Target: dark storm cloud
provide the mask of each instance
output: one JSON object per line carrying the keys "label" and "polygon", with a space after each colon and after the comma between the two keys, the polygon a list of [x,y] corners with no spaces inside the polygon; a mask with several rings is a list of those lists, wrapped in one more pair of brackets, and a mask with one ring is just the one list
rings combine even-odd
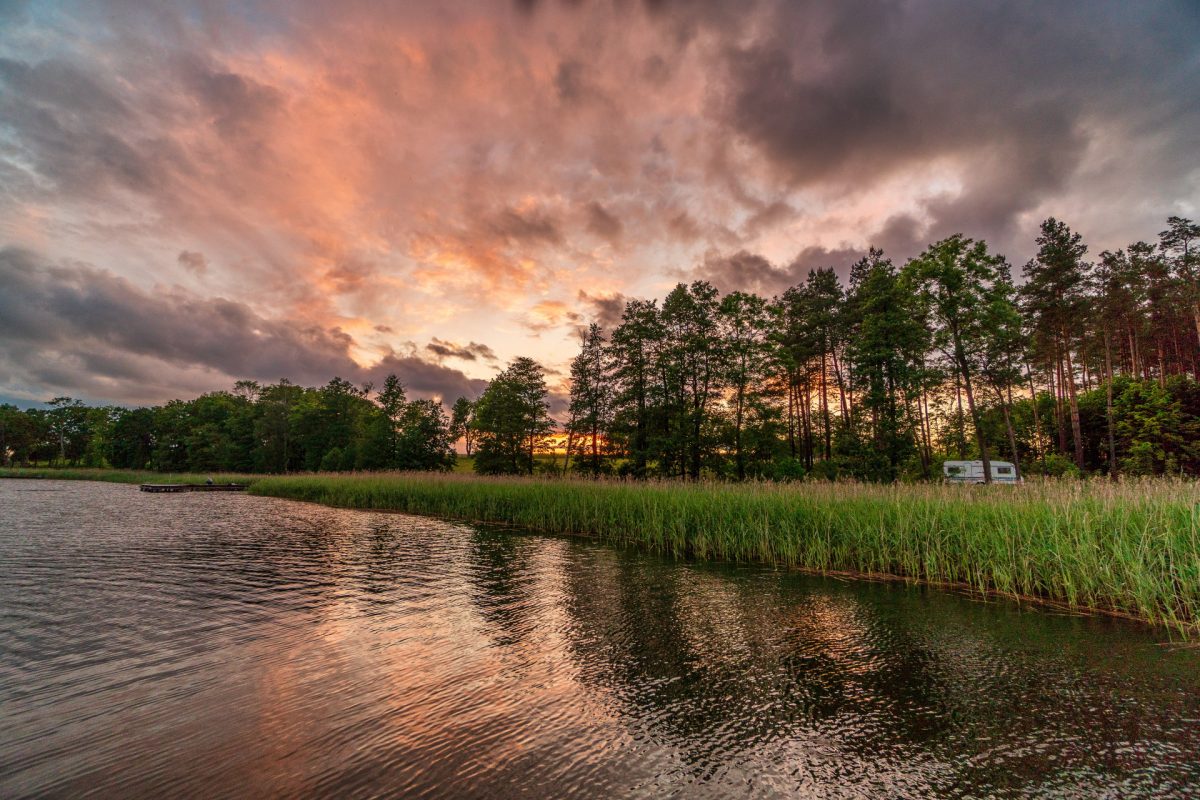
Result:
{"label": "dark storm cloud", "polygon": [[366,373],[376,385],[380,385],[384,377],[389,374],[398,374],[410,394],[420,397],[438,397],[448,404],[460,397],[477,398],[487,385],[487,381],[469,378],[459,371],[412,356],[400,356],[393,354],[384,358]]}
{"label": "dark storm cloud", "polygon": [[771,297],[794,283],[792,276],[786,271],[775,267],[763,256],[743,250],[729,255],[720,255],[714,252],[707,253],[705,259],[694,272],[694,278],[709,281],[723,292],[737,291],[752,292]]}
{"label": "dark storm cloud", "polygon": [[475,361],[480,358],[490,361],[496,361],[498,357],[490,347],[484,344],[471,341],[466,345],[462,345],[435,337],[424,348],[439,358],[455,358],[470,361]]}
{"label": "dark storm cloud", "polygon": [[[776,265],[761,255],[743,250],[723,255],[711,250],[690,274],[681,275],[688,279],[707,280],[723,292],[738,291],[751,292],[767,297],[777,296],[789,288],[804,282],[812,270],[831,268],[844,281],[848,280],[852,265],[863,258],[869,248],[829,248],[809,246],[802,249],[786,264]],[[917,234],[919,226],[911,217],[901,215],[889,219],[881,229],[869,237],[870,247],[879,249],[899,264],[926,247]]]}
{"label": "dark storm cloud", "polygon": [[184,79],[191,89],[192,95],[205,105],[218,132],[227,139],[240,138],[257,138],[263,121],[282,109],[284,102],[282,94],[274,88],[263,84],[245,75],[209,69],[194,62],[188,62],[183,69],[185,74]]}
{"label": "dark storm cloud", "polygon": [[207,260],[203,253],[185,250],[180,252],[177,258],[178,263],[187,270],[198,275],[202,275],[207,272],[208,266]]}
{"label": "dark storm cloud", "polygon": [[668,235],[673,238],[685,242],[691,242],[701,238],[702,234],[701,226],[696,221],[686,210],[669,215],[665,223],[665,228]]}
{"label": "dark storm cloud", "polygon": [[585,100],[592,90],[588,84],[585,73],[586,65],[576,61],[564,61],[559,64],[554,81],[559,99],[565,104],[574,104]]}
{"label": "dark storm cloud", "polygon": [[742,227],[742,234],[750,238],[779,227],[796,218],[799,214],[793,207],[784,201],[777,200],[767,204],[764,204],[749,217]]}
{"label": "dark storm cloud", "polygon": [[413,357],[390,355],[373,367],[360,367],[350,356],[351,337],[338,329],[263,317],[244,304],[220,298],[203,298],[178,289],[145,291],[109,272],[81,264],[51,265],[27,251],[8,248],[0,251],[0,318],[5,321],[0,356],[20,385],[84,394],[100,399],[162,401],[166,387],[219,388],[241,378],[272,380],[287,377],[304,384],[321,384],[336,375],[359,382],[379,379],[394,370],[416,394],[444,396],[473,393],[480,384],[457,371]]}
{"label": "dark storm cloud", "polygon": [[35,64],[29,64],[11,59],[0,58],[0,79],[13,94],[24,98],[37,107],[51,107],[63,110],[72,114],[103,119],[119,119],[129,113],[123,104],[104,86],[85,71],[65,61],[52,59]]}
{"label": "dark storm cloud", "polygon": [[1018,215],[1068,187],[1088,148],[1108,133],[1150,118],[1171,121],[1162,142],[1162,158],[1182,158],[1195,141],[1200,118],[1200,82],[1196,78],[1200,6],[1194,3],[966,4],[944,0],[902,4],[867,0],[777,5],[769,35],[744,46],[731,46],[726,54],[727,85],[720,96],[718,113],[732,131],[761,152],[794,187],[867,184],[899,170],[949,157],[965,163],[961,190],[929,204],[931,233],[940,236],[957,229],[1004,236]]}
{"label": "dark storm cloud", "polygon": [[810,272],[818,269],[833,268],[838,275],[844,279],[848,278],[851,264],[865,256],[865,251],[854,248],[827,248],[816,246],[808,246],[799,251],[786,265],[778,270],[782,281],[787,283],[782,288],[797,284],[805,280]]}
{"label": "dark storm cloud", "polygon": [[587,216],[586,229],[591,233],[612,243],[617,242],[621,237],[623,230],[623,226],[619,218],[605,209],[599,202],[593,201],[586,206]]}
{"label": "dark storm cloud", "polygon": [[[406,4],[191,0],[28,3],[0,0],[0,247],[16,243],[43,253],[0,283],[0,392],[36,396],[53,386],[101,397],[187,395],[238,377],[377,380],[383,366],[362,369],[349,354],[386,353],[405,338],[435,347],[384,358],[432,393],[469,394],[478,384],[433,360],[480,367],[487,358],[457,341],[482,338],[504,358],[523,349],[525,331],[546,332],[538,356],[561,366],[576,350],[570,331],[593,320],[615,325],[625,295],[653,293],[677,279],[707,276],[722,288],[776,293],[821,266],[845,272],[873,244],[900,263],[932,241],[961,230],[1019,263],[1030,255],[1038,221],[1051,214],[1068,221],[1097,251],[1155,235],[1169,213],[1195,217],[1200,183],[1200,5],[1194,0],[963,3],[956,0],[663,0],[596,2]],[[195,292],[245,292],[246,304],[148,285],[185,274]]]}
{"label": "dark storm cloud", "polygon": [[[68,66],[49,62],[36,66],[3,59],[0,63],[0,117],[21,143],[27,158],[31,159],[40,176],[65,189],[89,189],[91,184],[111,174],[121,174],[141,185],[149,169],[130,153],[126,145],[106,131],[105,119],[120,114],[116,102],[105,102],[106,95],[82,73]],[[76,96],[93,98],[77,111],[63,105]],[[45,68],[56,74],[48,79]]]}
{"label": "dark storm cloud", "polygon": [[0,58],[0,116],[19,144],[21,159],[29,161],[41,180],[77,201],[91,199],[103,201],[113,187],[170,200],[179,175],[192,171],[185,153],[171,140],[145,133],[137,115],[120,97],[105,74],[56,58],[33,63]]}
{"label": "dark storm cloud", "polygon": [[608,295],[592,295],[582,289],[578,294],[578,300],[589,308],[591,320],[606,329],[611,329],[620,323],[625,306],[629,298],[619,293]]}
{"label": "dark storm cloud", "polygon": [[564,242],[560,222],[542,209],[520,210],[508,206],[493,216],[487,224],[488,231],[494,236],[507,241],[512,244],[533,243],[556,245]]}

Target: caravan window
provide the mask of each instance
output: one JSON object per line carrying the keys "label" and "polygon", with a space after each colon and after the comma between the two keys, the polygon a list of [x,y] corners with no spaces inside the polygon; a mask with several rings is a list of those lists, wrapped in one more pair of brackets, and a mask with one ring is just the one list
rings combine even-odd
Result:
{"label": "caravan window", "polygon": [[1006,466],[997,467],[996,474],[1001,475],[1009,475],[1013,474],[1013,468]]}
{"label": "caravan window", "polygon": [[960,466],[946,466],[946,473],[950,475],[957,475],[962,473],[963,468]]}

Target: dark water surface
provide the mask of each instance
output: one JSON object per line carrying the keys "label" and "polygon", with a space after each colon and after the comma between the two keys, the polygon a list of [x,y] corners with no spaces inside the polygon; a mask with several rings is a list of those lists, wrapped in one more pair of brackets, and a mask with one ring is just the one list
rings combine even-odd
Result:
{"label": "dark water surface", "polygon": [[0,480],[0,797],[352,796],[545,797],[677,796],[948,797],[960,796],[1181,797],[1200,795],[1200,650],[1162,648],[1165,634],[1122,623],[1051,615],[909,587],[819,579],[755,568],[680,563],[580,541],[494,531],[409,516],[356,512],[233,494],[141,494],[135,487],[90,483]]}

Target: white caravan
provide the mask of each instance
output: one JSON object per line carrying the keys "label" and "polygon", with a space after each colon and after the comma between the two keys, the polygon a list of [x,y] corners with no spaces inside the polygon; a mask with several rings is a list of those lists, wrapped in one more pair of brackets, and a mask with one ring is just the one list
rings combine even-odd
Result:
{"label": "white caravan", "polygon": [[[943,471],[945,480],[949,482],[980,484],[984,483],[984,474],[983,463],[980,459],[972,461],[944,461]],[[992,460],[990,462],[992,481],[996,483],[1006,483],[1011,484],[1020,482],[1015,466],[1011,462]]]}

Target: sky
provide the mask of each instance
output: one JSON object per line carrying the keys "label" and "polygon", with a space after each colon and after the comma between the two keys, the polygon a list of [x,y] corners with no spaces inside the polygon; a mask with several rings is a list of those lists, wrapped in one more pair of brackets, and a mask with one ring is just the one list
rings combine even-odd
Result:
{"label": "sky", "polygon": [[1194,1],[1092,2],[917,0],[498,2],[383,3],[355,0],[0,2],[0,399],[28,404],[61,395],[128,405],[156,403],[229,387],[239,378],[319,385],[335,376],[378,385],[392,371],[419,397],[474,396],[509,359],[524,354],[543,362],[560,397],[581,325],[616,323],[625,299],[663,297],[678,281],[710,280],[720,289],[776,294],[819,266],[842,272],[873,245],[900,263],[952,232],[984,239],[1018,268],[1032,255],[1038,223],[1055,215],[1083,234],[1092,254],[1158,235],[1168,215],[1200,217],[1200,5]]}

